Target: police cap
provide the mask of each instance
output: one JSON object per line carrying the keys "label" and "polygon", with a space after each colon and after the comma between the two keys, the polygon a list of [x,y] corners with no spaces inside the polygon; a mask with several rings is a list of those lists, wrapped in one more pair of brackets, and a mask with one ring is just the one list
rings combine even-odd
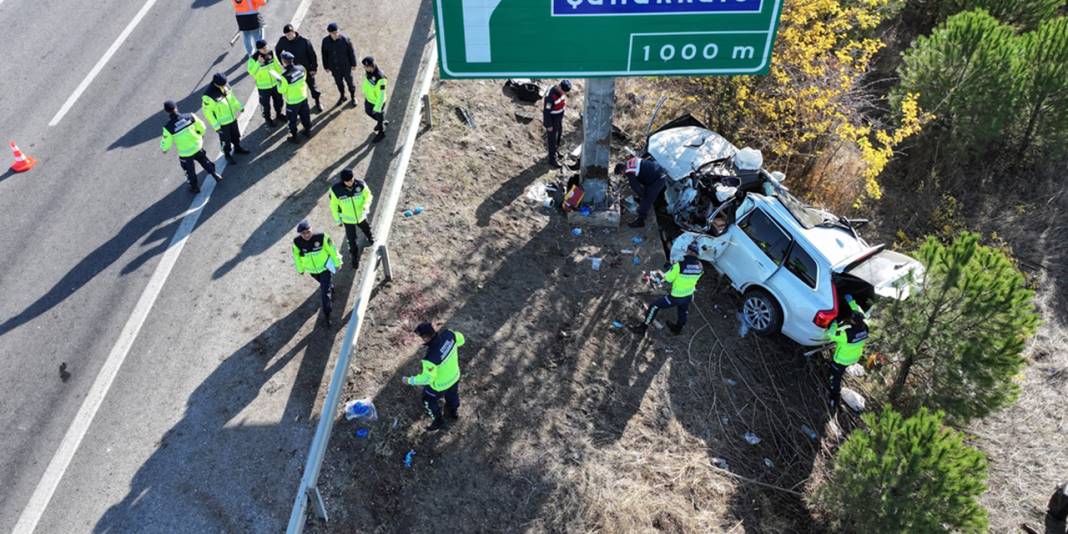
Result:
{"label": "police cap", "polygon": [[373,56],[367,56],[362,59],[361,63],[365,66],[374,66],[375,64],[375,60]]}
{"label": "police cap", "polygon": [[291,52],[287,51],[282,51],[280,55],[281,59],[288,61],[293,61],[295,57]]}
{"label": "police cap", "polygon": [[213,85],[226,85],[227,81],[226,77],[221,73],[214,73],[212,80]]}
{"label": "police cap", "polygon": [[311,225],[308,219],[302,219],[298,224],[296,228],[297,234],[302,233],[310,229]]}
{"label": "police cap", "polygon": [[262,39],[258,40],[257,40],[255,44],[257,49],[261,49],[267,47],[268,45],[267,41]]}
{"label": "police cap", "polygon": [[177,106],[175,102],[170,100],[164,102],[163,107],[164,111],[170,113],[177,111]]}

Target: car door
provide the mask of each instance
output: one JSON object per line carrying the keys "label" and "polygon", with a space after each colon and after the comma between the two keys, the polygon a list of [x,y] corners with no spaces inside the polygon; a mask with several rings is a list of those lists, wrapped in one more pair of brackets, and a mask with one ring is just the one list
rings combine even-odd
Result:
{"label": "car door", "polygon": [[783,263],[792,241],[791,237],[758,205],[727,230],[729,243],[717,258],[715,264],[718,270],[728,277],[735,288],[740,290],[754,283],[762,284],[776,272]]}

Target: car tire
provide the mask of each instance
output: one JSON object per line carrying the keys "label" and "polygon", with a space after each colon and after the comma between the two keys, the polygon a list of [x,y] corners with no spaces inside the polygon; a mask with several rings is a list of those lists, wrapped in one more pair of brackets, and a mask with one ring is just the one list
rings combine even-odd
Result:
{"label": "car tire", "polygon": [[781,308],[777,301],[769,293],[762,289],[752,289],[745,293],[742,305],[742,313],[751,330],[762,336],[767,336],[779,333],[782,326],[783,316]]}

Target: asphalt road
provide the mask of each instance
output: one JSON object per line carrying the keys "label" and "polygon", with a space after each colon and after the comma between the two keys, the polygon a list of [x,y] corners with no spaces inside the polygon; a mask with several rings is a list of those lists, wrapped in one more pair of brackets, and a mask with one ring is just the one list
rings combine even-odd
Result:
{"label": "asphalt road", "polygon": [[[285,143],[283,128],[268,133],[257,115],[245,131],[252,154],[226,171],[171,272],[38,523],[36,532],[273,532],[283,528],[318,414],[321,383],[340,336],[315,324],[318,301],[313,286],[293,274],[287,245],[295,222],[309,214],[317,224],[328,221],[322,197],[339,167],[352,164],[380,192],[397,143],[395,134],[377,146],[364,142],[372,126],[360,110],[332,110],[314,117],[317,136],[297,150]],[[39,165],[27,174],[0,173],[0,430],[0,532],[14,528],[156,269],[191,200],[175,155],[158,152],[162,100],[175,99],[185,111],[199,111],[199,95],[214,71],[228,73],[242,101],[251,93],[241,42],[228,46],[237,26],[226,0],[194,0],[155,3],[56,126],[47,125],[143,6],[145,2],[50,0],[0,0],[0,17],[6,28],[0,109],[0,138],[16,141]],[[357,0],[347,10],[315,0],[302,27],[318,48],[325,17],[372,17],[389,20],[353,37],[360,54],[370,47],[395,83],[388,115],[397,127],[431,23],[429,1],[407,0],[388,4]],[[272,44],[301,1],[271,0],[267,37]],[[337,308],[350,296],[351,270],[338,277]],[[331,80],[320,72],[325,104],[335,99]],[[213,134],[208,136],[209,156],[218,155]]]}

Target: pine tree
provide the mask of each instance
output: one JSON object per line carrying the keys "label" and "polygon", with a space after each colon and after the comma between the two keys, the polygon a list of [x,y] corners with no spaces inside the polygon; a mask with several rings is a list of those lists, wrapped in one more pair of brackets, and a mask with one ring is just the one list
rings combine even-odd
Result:
{"label": "pine tree", "polygon": [[991,143],[1005,136],[1005,130],[1018,112],[1014,108],[1013,75],[1017,49],[1013,27],[1003,24],[982,9],[957,14],[949,18],[930,35],[918,38],[904,54],[899,72],[900,82],[891,95],[891,99],[899,109],[908,94],[919,94],[919,108],[936,115],[941,131],[949,134],[950,148],[964,157],[970,152],[983,153]]}
{"label": "pine tree", "polygon": [[934,4],[939,10],[939,18],[944,19],[960,12],[977,9],[983,9],[1001,22],[1025,28],[1034,28],[1043,21],[1053,18],[1065,4],[1064,0],[942,0]]}
{"label": "pine tree", "polygon": [[1035,144],[1047,150],[1056,150],[1063,153],[1068,136],[1068,18],[1061,17],[1043,22],[1037,30],[1021,36],[1019,45],[1021,59],[1018,63],[1015,75],[1015,88],[1021,104],[1020,117],[1026,119],[1020,138],[1020,148],[1016,151],[1024,155]]}
{"label": "pine tree", "polygon": [[886,407],[880,415],[866,414],[863,418],[866,428],[853,433],[838,452],[830,479],[814,493],[814,503],[828,514],[835,530],[869,534],[959,532],[986,532],[988,525],[987,513],[977,499],[986,490],[987,460],[981,452],[965,444],[958,432],[943,427],[941,413],[931,414],[924,408],[908,419]]}
{"label": "pine tree", "polygon": [[917,257],[926,268],[925,276],[909,299],[902,301],[891,301],[881,310],[874,331],[878,347],[895,360],[890,370],[895,374],[889,396],[892,403],[907,410],[922,405],[943,411],[956,423],[983,416],[1014,401],[1019,387],[1013,380],[1024,364],[1022,352],[1040,322],[1033,301],[1033,292],[1025,286],[1025,278],[1003,251],[980,244],[978,234],[964,233],[947,246],[930,236],[919,249]]}

